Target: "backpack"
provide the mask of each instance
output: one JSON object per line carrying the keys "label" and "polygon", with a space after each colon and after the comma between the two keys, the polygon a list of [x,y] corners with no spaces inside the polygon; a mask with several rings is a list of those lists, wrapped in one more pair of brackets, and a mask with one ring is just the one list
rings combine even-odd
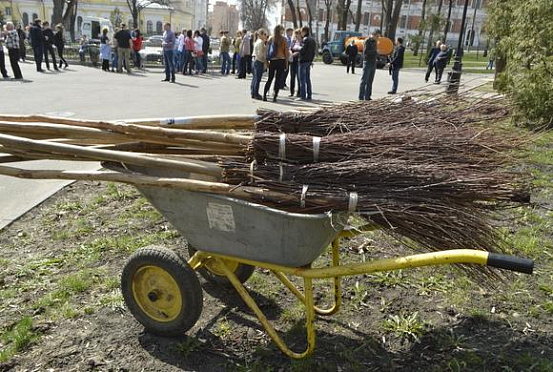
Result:
{"label": "backpack", "polygon": [[274,42],[272,41],[271,41],[268,46],[266,54],[266,58],[267,62],[273,59],[276,53],[276,47]]}

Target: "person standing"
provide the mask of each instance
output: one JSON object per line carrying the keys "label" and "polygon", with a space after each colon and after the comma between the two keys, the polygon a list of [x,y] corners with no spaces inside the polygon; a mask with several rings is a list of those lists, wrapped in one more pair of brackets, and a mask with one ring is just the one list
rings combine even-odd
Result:
{"label": "person standing", "polygon": [[232,74],[236,73],[237,69],[240,70],[240,49],[242,37],[241,31],[237,31],[236,36],[233,41],[233,49],[232,70]]}
{"label": "person standing", "polygon": [[238,79],[245,79],[247,72],[247,65],[250,55],[251,57],[250,40],[250,35],[245,29],[241,32],[244,35],[240,44],[240,63],[239,74]]}
{"label": "person standing", "polygon": [[21,61],[25,62],[26,58],[26,50],[25,41],[27,37],[26,33],[22,28],[20,23],[17,27],[17,31],[19,39],[20,59]]}
{"label": "person standing", "polygon": [[[286,82],[290,73],[291,64],[292,60],[292,56],[290,52],[290,58],[288,62],[288,66],[285,71],[283,76],[283,80],[280,84],[280,89],[284,90],[288,89]],[[294,33],[294,29],[292,28],[287,28],[286,31],[286,41],[288,50],[291,51],[292,44],[292,40]]]}
{"label": "person standing", "polygon": [[288,63],[289,54],[289,50],[286,45],[286,40],[282,34],[284,29],[280,24],[274,27],[274,35],[268,40],[267,51],[267,61],[269,64],[269,75],[264,87],[263,101],[267,101],[267,94],[269,91],[272,83],[276,76],[274,87],[273,102],[276,102],[280,88],[280,84],[283,75]]}
{"label": "person standing", "polygon": [[44,21],[43,24],[43,39],[44,57],[47,69],[50,70],[49,59],[47,54],[51,54],[53,66],[56,71],[59,71],[56,60],[55,56],[54,47],[53,49],[55,35],[50,27],[48,22]]}
{"label": "person standing", "polygon": [[358,48],[353,39],[347,47],[345,52],[348,57],[347,64],[347,73],[349,73],[350,67],[351,66],[352,75],[353,74],[355,74],[355,69],[356,61],[358,53]]}
{"label": "person standing", "polygon": [[37,72],[43,72],[42,66],[43,54],[44,54],[43,41],[44,37],[40,19],[36,19],[33,24],[30,28],[30,41],[33,51]]}
{"label": "person standing", "polygon": [[302,43],[302,47],[299,53],[299,67],[300,89],[300,98],[303,100],[312,100],[312,85],[310,76],[310,72],[316,52],[316,42],[310,34],[310,29],[308,26],[304,26],[301,31],[303,39]]}
{"label": "person standing", "polygon": [[108,72],[109,72],[110,68],[110,60],[111,50],[109,37],[107,36],[108,32],[108,28],[104,28],[102,31],[102,35],[100,38],[100,56],[102,60],[102,70]]}
{"label": "person standing", "polygon": [[231,64],[229,52],[230,48],[230,40],[227,36],[228,32],[226,31],[221,31],[220,50],[220,56],[222,60],[221,67],[221,75],[228,75],[230,71],[230,64]]}
{"label": "person standing", "polygon": [[396,47],[394,51],[393,55],[389,63],[389,67],[392,78],[392,89],[387,94],[396,94],[398,86],[399,80],[399,74],[400,70],[403,66],[405,48],[403,45],[403,38],[397,38]]}
{"label": "person standing", "polygon": [[131,44],[132,38],[130,32],[126,29],[126,25],[122,23],[119,31],[115,33],[114,38],[117,42],[117,56],[118,54],[117,71],[118,73],[122,73],[124,64],[128,74],[132,73],[131,66]]}
{"label": "person standing", "polygon": [[208,36],[205,28],[201,28],[202,48],[202,64],[203,70],[202,68],[202,73],[206,73],[207,72],[208,64],[208,56],[210,48],[210,39],[209,34]]}
{"label": "person standing", "polygon": [[435,66],[435,59],[441,49],[440,47],[442,43],[440,42],[442,41],[436,41],[436,46],[431,49],[428,55],[427,64],[427,70],[425,76],[425,82],[428,82],[431,73]]}
{"label": "person standing", "polygon": [[196,74],[202,73],[203,71],[203,39],[200,34],[200,33],[197,29],[194,33],[194,46],[195,64]]}
{"label": "person standing", "polygon": [[186,33],[187,33],[186,29],[183,29],[181,34],[179,36],[176,41],[176,57],[177,63],[175,67],[175,71],[182,72],[184,68],[184,58],[185,52],[184,41],[186,37]]}
{"label": "person standing", "polygon": [[7,73],[5,62],[5,55],[3,47],[5,36],[5,35],[1,28],[0,29],[0,72],[3,78],[9,78],[8,71]]}
{"label": "person standing", "polygon": [[164,23],[164,30],[162,42],[163,53],[165,68],[165,79],[161,81],[174,83],[175,81],[174,51],[174,46],[176,41],[174,33],[172,32],[170,23]]}
{"label": "person standing", "polygon": [[64,68],[68,68],[68,64],[67,62],[63,56],[63,54],[65,43],[63,28],[62,24],[58,24],[57,26],[56,24],[56,33],[54,36],[54,45],[55,45],[58,52],[59,62],[59,68],[61,68],[63,63],[64,64],[65,64]]}
{"label": "person standing", "polygon": [[442,75],[447,63],[448,58],[448,54],[447,45],[442,43],[440,47],[440,51],[437,55],[434,60],[435,68],[435,84],[440,84],[441,82]]}
{"label": "person standing", "polygon": [[259,89],[261,81],[267,62],[266,57],[267,49],[266,45],[267,37],[267,32],[263,29],[258,30],[258,38],[254,45],[254,50],[253,54],[255,58],[253,73],[253,76],[251,84],[251,95],[253,99],[261,100],[263,98],[259,93]]}
{"label": "person standing", "polygon": [[[15,79],[19,80],[23,78],[18,62],[20,56],[19,45],[19,38],[18,33],[15,28],[12,22],[7,22],[6,26],[5,39],[5,43],[7,48],[11,66]],[[2,48],[1,43],[0,48]]]}
{"label": "person standing", "polygon": [[361,79],[358,100],[371,100],[372,91],[372,87],[376,71],[377,63],[377,39],[374,34],[371,33],[364,43],[363,50],[364,59],[363,64],[363,71]]}
{"label": "person standing", "polygon": [[142,63],[141,59],[140,52],[142,48],[143,38],[139,29],[139,28],[134,29],[134,34],[132,40],[132,44],[133,58],[135,66],[136,67],[140,70],[142,67]]}
{"label": "person standing", "polygon": [[302,48],[302,44],[301,29],[294,30],[294,35],[292,40],[290,49],[291,53],[291,61],[290,65],[288,69],[290,72],[290,97],[294,97],[294,93],[296,92],[296,86],[297,88],[297,92],[296,96],[300,98],[300,91],[299,68],[299,52]]}
{"label": "person standing", "polygon": [[183,74],[187,75],[187,69],[190,76],[192,73],[193,57],[195,45],[195,42],[194,42],[192,30],[188,30],[186,36],[184,43],[185,43],[185,52],[184,61]]}

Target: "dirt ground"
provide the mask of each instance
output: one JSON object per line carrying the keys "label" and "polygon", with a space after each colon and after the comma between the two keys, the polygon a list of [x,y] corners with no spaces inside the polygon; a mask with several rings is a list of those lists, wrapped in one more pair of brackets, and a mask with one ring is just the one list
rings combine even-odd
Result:
{"label": "dirt ground", "polygon": [[[253,314],[233,291],[216,287],[203,280],[204,308],[199,321],[187,334],[177,338],[163,338],[146,333],[125,307],[119,288],[119,277],[127,257],[138,248],[155,244],[176,250],[185,255],[186,242],[132,187],[93,182],[78,182],[68,187],[0,232],[0,371],[174,371],[378,371],[387,370],[418,371],[553,371],[553,321],[552,172],[553,164],[545,162],[540,168],[541,186],[535,193],[536,204],[532,207],[514,210],[506,222],[506,233],[519,248],[519,254],[536,259],[535,275],[512,274],[490,286],[482,285],[457,267],[426,268],[344,278],[343,310],[333,317],[316,319],[317,345],[312,357],[299,361],[291,361],[281,353],[265,333]],[[257,270],[246,286],[293,350],[301,351],[306,345],[301,307],[268,271]],[[379,232],[343,242],[343,262],[354,262],[409,253]],[[317,303],[328,304],[332,295],[327,282],[317,282]],[[320,258],[320,265],[329,261],[327,252]]]}

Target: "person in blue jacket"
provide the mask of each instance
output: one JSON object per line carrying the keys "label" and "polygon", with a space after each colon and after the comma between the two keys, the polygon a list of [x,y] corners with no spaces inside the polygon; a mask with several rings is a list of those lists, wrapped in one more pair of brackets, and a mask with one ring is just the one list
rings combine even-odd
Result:
{"label": "person in blue jacket", "polygon": [[434,60],[435,68],[435,84],[440,84],[443,72],[447,64],[449,53],[447,46],[448,45],[442,44],[440,48],[440,52],[437,55]]}
{"label": "person in blue jacket", "polygon": [[33,49],[36,66],[38,72],[43,72],[42,68],[42,64],[44,52],[43,45],[44,41],[44,37],[40,19],[36,19],[33,24],[30,28],[29,34],[29,38],[31,45]]}
{"label": "person in blue jacket", "polygon": [[426,63],[427,63],[427,70],[425,76],[425,82],[428,82],[430,76],[435,66],[434,61],[436,57],[440,51],[441,41],[436,41],[436,46],[431,49],[428,56]]}

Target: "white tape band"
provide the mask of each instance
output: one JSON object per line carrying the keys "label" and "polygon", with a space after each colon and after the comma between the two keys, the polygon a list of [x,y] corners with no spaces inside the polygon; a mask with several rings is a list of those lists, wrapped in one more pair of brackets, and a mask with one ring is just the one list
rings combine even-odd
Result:
{"label": "white tape band", "polygon": [[254,169],[257,163],[255,159],[250,163],[250,179],[253,184],[254,181]]}
{"label": "white tape band", "polygon": [[349,195],[348,211],[351,213],[353,213],[356,211],[358,202],[358,193],[356,192],[350,192]]}
{"label": "white tape band", "polygon": [[303,185],[302,190],[301,196],[300,203],[301,208],[305,208],[305,202],[307,191],[309,186],[307,185]]}
{"label": "white tape band", "polygon": [[313,137],[313,160],[314,162],[318,162],[319,154],[320,147],[321,137]]}
{"label": "white tape band", "polygon": [[279,158],[282,160],[286,160],[286,148],[285,150],[286,135],[285,133],[281,133],[279,139]]}
{"label": "white tape band", "polygon": [[279,181],[282,182],[284,177],[284,168],[281,162],[279,165]]}

